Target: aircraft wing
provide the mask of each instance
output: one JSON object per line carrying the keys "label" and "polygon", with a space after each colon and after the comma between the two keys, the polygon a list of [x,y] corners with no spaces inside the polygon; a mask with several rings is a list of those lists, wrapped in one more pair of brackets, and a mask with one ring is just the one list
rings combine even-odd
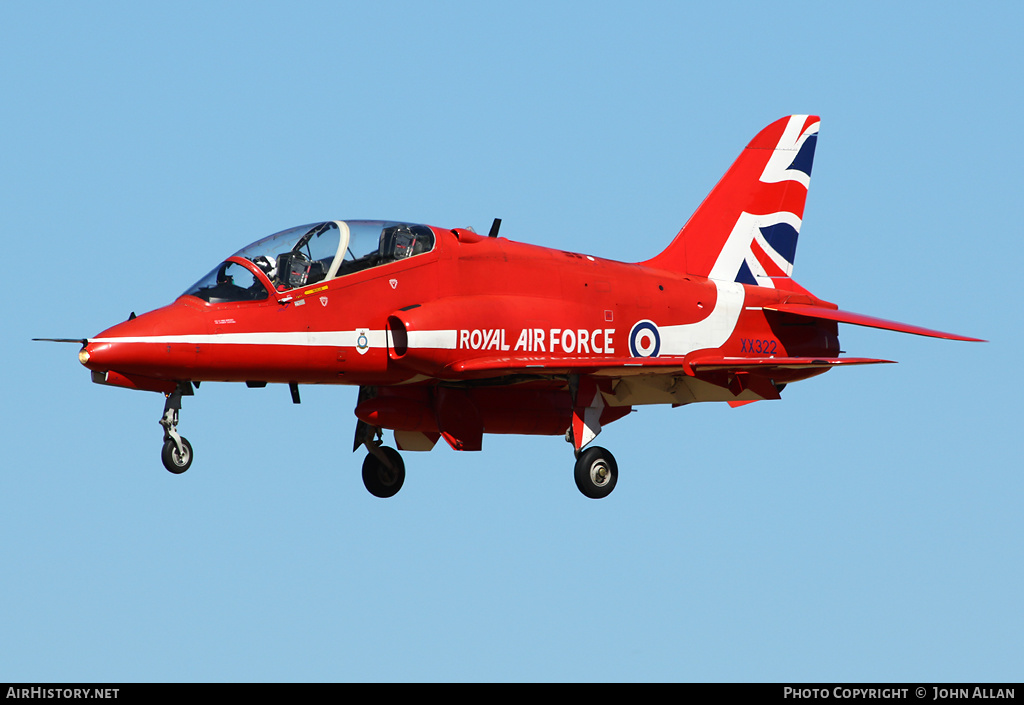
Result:
{"label": "aircraft wing", "polygon": [[976,342],[986,342],[981,339],[944,332],[846,311],[807,304],[796,304],[783,303],[763,306],[764,310],[780,312],[809,318],[827,320],[918,335],[945,339]]}
{"label": "aircraft wing", "polygon": [[471,359],[455,363],[449,368],[459,374],[532,374],[546,376],[565,374],[587,374],[597,377],[622,377],[638,375],[684,373],[692,376],[702,371],[714,371],[729,370],[766,373],[774,369],[800,370],[809,369],[828,369],[835,366],[889,363],[894,361],[868,358],[774,357],[735,357],[704,355],[699,356],[642,358],[572,357],[521,357],[497,356]]}
{"label": "aircraft wing", "polygon": [[712,351],[696,351],[684,357],[630,358],[571,357],[531,358],[512,358],[508,356],[497,356],[461,361],[448,368],[461,376],[478,376],[482,378],[522,374],[555,379],[565,375],[576,374],[602,386],[601,380],[625,380],[639,376],[673,377],[688,376],[728,390],[735,399],[722,399],[734,407],[751,403],[757,399],[738,399],[743,392],[750,390],[763,399],[780,399],[778,381],[793,378],[799,379],[820,374],[833,367],[893,362],[888,360],[867,358],[775,357],[734,357],[710,354]]}
{"label": "aircraft wing", "polygon": [[684,371],[685,367],[684,358],[678,357],[643,358],[617,358],[588,356],[491,356],[460,361],[452,364],[449,368],[456,373],[465,374],[483,373],[488,374],[502,373],[509,374],[532,374],[550,376],[573,373],[601,376],[624,376],[640,374],[649,374],[654,371],[667,373]]}

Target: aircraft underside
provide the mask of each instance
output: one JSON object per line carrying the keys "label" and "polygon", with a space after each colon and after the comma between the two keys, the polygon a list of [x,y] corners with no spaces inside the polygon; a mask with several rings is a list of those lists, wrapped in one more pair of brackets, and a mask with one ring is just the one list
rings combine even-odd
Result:
{"label": "aircraft underside", "polygon": [[[714,401],[727,402],[735,406],[756,401],[777,398],[787,382],[737,386],[735,375],[723,375],[713,381],[693,377],[640,374],[618,379],[568,375],[564,379],[532,378],[482,380],[472,384],[435,380],[400,386],[361,386],[355,411],[357,422],[352,450],[366,449],[362,473],[365,487],[377,497],[391,497],[401,489],[405,479],[405,463],[399,451],[430,452],[440,438],[457,451],[482,451],[483,434],[545,435],[562,436],[573,446],[576,458],[574,476],[579,490],[589,498],[607,497],[617,483],[617,463],[608,449],[590,445],[602,427],[629,414],[635,406],[666,403],[676,405]],[[174,474],[184,473],[191,466],[193,451],[190,442],[176,431],[182,397],[193,395],[193,382],[178,383],[168,396],[160,423],[164,429],[163,464]],[[397,449],[384,445],[384,430],[392,430]],[[788,376],[803,378],[823,373],[825,369],[812,369]],[[300,403],[298,384],[290,384],[293,403]],[[248,386],[266,386],[250,382]]]}

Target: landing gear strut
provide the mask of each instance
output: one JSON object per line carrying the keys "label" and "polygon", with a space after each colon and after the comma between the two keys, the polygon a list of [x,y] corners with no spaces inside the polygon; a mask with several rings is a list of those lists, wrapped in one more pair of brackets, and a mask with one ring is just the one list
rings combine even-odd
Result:
{"label": "landing gear strut", "polygon": [[601,418],[606,406],[602,392],[593,376],[568,375],[567,383],[573,406],[572,421],[566,433],[565,440],[573,446],[577,458],[574,470],[575,481],[579,490],[588,498],[599,499],[608,496],[614,488],[617,481],[617,465],[611,453],[602,447],[586,447],[601,431]]}
{"label": "landing gear strut", "polygon": [[187,439],[179,435],[176,429],[182,396],[192,394],[191,383],[179,383],[175,391],[167,395],[163,415],[159,422],[164,429],[164,440],[161,455],[162,462],[167,470],[175,474],[181,474],[188,470],[193,460],[193,453],[191,445]]}

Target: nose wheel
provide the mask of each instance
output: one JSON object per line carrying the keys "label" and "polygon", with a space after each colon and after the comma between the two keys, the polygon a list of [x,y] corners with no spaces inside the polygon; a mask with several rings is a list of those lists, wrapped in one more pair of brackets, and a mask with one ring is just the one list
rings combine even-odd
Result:
{"label": "nose wheel", "polygon": [[162,461],[166,469],[172,473],[177,474],[184,473],[190,466],[192,461],[193,455],[191,444],[186,438],[179,436],[177,440],[172,439],[168,439],[164,442],[161,454]]}
{"label": "nose wheel", "polygon": [[193,460],[193,451],[191,445],[187,439],[178,434],[176,427],[181,406],[181,396],[192,393],[190,383],[181,383],[174,392],[168,394],[165,402],[164,413],[159,422],[164,429],[164,438],[161,455],[162,462],[167,470],[174,474],[181,474],[188,470]]}

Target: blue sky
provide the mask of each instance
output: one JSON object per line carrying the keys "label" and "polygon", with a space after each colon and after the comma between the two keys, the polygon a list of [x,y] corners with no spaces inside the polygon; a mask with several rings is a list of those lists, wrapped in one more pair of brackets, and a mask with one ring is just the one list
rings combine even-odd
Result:
{"label": "blue sky", "polygon": [[[0,4],[0,176],[7,282],[0,426],[7,453],[0,475],[0,681],[593,681],[1018,681],[1022,678],[1024,566],[1017,359],[1024,344],[1020,303],[1011,296],[1022,253],[1020,230],[1023,11],[1016,4],[555,2],[91,3],[10,1]],[[30,342],[32,336],[89,337],[128,316],[169,302],[225,256],[257,238],[300,223],[339,218],[388,218],[485,231],[496,216],[508,238],[628,261],[647,259],[664,247],[754,133],[790,112],[820,114],[822,125],[794,275],[804,286],[846,309],[986,338],[986,345],[950,342],[842,326],[843,350],[901,364],[839,370],[787,389],[779,403],[644,408],[605,429],[598,441],[619,459],[619,486],[606,501],[584,500],[572,482],[572,453],[560,438],[485,437],[483,453],[407,454],[408,479],[397,498],[381,502],[364,491],[351,445],[355,389],[305,387],[298,407],[284,389],[208,384],[185,402],[180,427],[196,448],[191,471],[174,477],[159,465],[161,397],[91,384],[72,347]]]}

